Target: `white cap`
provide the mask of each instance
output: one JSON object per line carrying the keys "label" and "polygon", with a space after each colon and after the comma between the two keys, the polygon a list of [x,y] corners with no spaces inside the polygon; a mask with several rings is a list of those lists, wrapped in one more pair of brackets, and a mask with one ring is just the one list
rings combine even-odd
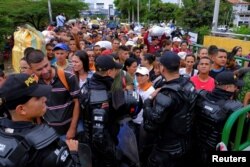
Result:
{"label": "white cap", "polygon": [[187,54],[186,52],[179,52],[178,55],[182,60],[184,60]]}
{"label": "white cap", "polygon": [[125,46],[129,46],[130,45],[134,47],[135,46],[136,46],[134,42],[129,40],[129,42],[128,40],[125,44]]}
{"label": "white cap", "polygon": [[149,70],[145,67],[143,67],[139,66],[136,71],[136,73],[138,73],[142,75],[149,75]]}
{"label": "white cap", "polygon": [[173,40],[173,42],[180,42],[183,41],[179,38],[178,37],[174,37]]}

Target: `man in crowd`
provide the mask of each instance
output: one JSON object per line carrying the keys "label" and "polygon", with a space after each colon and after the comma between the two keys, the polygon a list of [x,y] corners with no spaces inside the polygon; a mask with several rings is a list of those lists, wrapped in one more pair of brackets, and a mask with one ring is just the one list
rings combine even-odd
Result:
{"label": "man in crowd", "polygon": [[47,58],[41,50],[35,50],[26,56],[27,61],[35,75],[39,78],[39,83],[52,86],[52,90],[48,99],[46,103],[48,107],[47,111],[43,117],[44,121],[49,125],[53,127],[62,138],[63,139],[72,139],[76,137],[78,121],[80,110],[78,97],[79,93],[79,87],[78,82],[74,74],[64,71],[65,77],[69,87],[69,91],[65,86],[58,76],[58,69],[55,67],[50,65],[50,63]]}
{"label": "man in crowd", "polygon": [[197,65],[198,71],[198,75],[191,77],[190,80],[194,83],[196,90],[200,90],[203,89],[210,92],[214,89],[215,85],[215,82],[213,78],[209,76],[209,72],[211,68],[212,62],[210,58],[208,57],[203,57],[198,60],[198,67]]}
{"label": "man in crowd", "polygon": [[209,75],[214,78],[220,73],[226,70],[227,56],[227,51],[224,49],[218,49],[218,54],[216,54],[213,56],[212,57],[213,62],[212,69],[210,71]]}

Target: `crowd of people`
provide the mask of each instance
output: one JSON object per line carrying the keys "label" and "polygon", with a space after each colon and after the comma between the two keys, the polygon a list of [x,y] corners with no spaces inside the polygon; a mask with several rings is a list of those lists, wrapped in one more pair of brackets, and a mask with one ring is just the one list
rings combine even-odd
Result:
{"label": "crowd of people", "polygon": [[[242,56],[242,48],[238,46],[234,47],[231,52],[213,45],[208,48],[202,47],[195,54],[189,47],[191,43],[188,34],[182,34],[178,29],[169,34],[164,33],[159,36],[154,36],[152,28],[142,27],[139,32],[134,30],[133,26],[124,26],[113,28],[109,28],[104,24],[88,26],[85,22],[75,22],[69,25],[64,23],[65,19],[62,13],[57,18],[58,26],[50,25],[43,33],[46,39],[46,53],[36,48],[29,47],[25,49],[23,57],[20,61],[20,74],[14,74],[7,76],[0,70],[0,94],[1,98],[0,141],[1,147],[8,144],[10,136],[28,140],[29,150],[24,150],[22,145],[12,144],[12,151],[1,158],[0,166],[53,166],[136,167],[142,166],[155,167],[205,165],[210,161],[210,154],[221,140],[222,129],[227,119],[231,113],[248,104],[250,100],[250,89],[247,84],[250,72],[250,68],[241,68],[235,60],[234,56]],[[20,156],[13,158],[17,151]]]}

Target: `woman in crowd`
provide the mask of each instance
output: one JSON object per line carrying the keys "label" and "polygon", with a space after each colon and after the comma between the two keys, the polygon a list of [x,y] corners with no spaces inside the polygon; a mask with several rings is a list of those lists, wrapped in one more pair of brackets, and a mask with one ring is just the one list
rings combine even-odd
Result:
{"label": "woman in crowd", "polygon": [[152,54],[149,53],[145,54],[145,55],[141,57],[141,64],[142,66],[147,68],[149,71],[149,75],[150,81],[153,81],[155,78],[154,70],[153,68],[153,64],[155,60],[155,56]]}
{"label": "woman in crowd", "polygon": [[138,67],[137,60],[133,58],[129,58],[125,60],[123,70],[130,74],[130,75],[133,79],[134,88],[136,88],[138,84],[136,79],[135,74],[137,67]]}
{"label": "woman in crowd", "polygon": [[188,45],[189,47],[187,40],[186,42],[185,40],[181,42],[180,45],[180,51],[178,52],[185,52],[187,54],[191,54],[192,53],[190,49],[189,51]]}
{"label": "woman in crowd", "polygon": [[193,67],[196,60],[194,55],[192,54],[188,54],[185,58],[185,68],[180,68],[179,73],[182,75],[186,75],[184,76],[191,77],[197,75],[198,71],[199,70],[194,69]]}
{"label": "woman in crowd", "polygon": [[242,55],[242,47],[238,46],[236,46],[232,49],[231,53],[232,55],[241,57]]}
{"label": "woman in crowd", "polygon": [[84,51],[77,51],[72,57],[73,70],[77,77],[79,82],[79,87],[82,88],[85,83],[86,83],[87,79],[92,77],[93,73],[89,68],[89,59],[88,54]]}

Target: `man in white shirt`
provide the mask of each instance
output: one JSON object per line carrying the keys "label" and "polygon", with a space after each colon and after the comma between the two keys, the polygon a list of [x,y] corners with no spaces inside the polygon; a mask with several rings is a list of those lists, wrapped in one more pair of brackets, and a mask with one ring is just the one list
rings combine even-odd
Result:
{"label": "man in white shirt", "polygon": [[63,27],[64,25],[64,23],[66,19],[64,15],[65,14],[58,14],[58,16],[56,16],[57,27]]}

